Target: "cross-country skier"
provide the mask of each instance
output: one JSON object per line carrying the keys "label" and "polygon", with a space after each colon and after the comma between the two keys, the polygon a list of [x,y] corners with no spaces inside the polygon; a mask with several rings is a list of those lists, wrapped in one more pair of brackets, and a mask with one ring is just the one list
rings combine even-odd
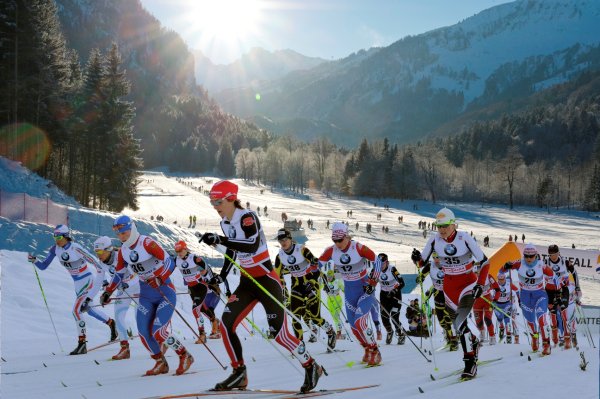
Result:
{"label": "cross-country skier", "polygon": [[202,313],[206,314],[210,321],[212,326],[217,326],[219,322],[211,308],[203,307],[208,291],[208,282],[213,278],[213,273],[210,268],[200,256],[191,252],[184,241],[180,240],[175,244],[174,249],[177,255],[175,259],[175,264],[183,276],[184,284],[188,287],[190,298],[191,296],[193,307],[192,311],[197,323],[199,332],[199,336],[195,343],[200,344],[205,343],[207,338],[204,327]]}
{"label": "cross-country skier", "polygon": [[342,321],[340,317],[342,310],[343,301],[340,294],[343,290],[344,287],[342,279],[336,278],[333,268],[326,271],[326,278],[324,284],[324,289],[327,295],[327,306],[330,313],[336,326],[336,339],[342,339]]}
{"label": "cross-country skier", "polygon": [[484,327],[484,323],[487,330],[490,345],[495,345],[496,343],[495,331],[492,318],[493,314],[491,305],[492,299],[492,290],[498,290],[498,285],[494,277],[488,274],[483,287],[483,293],[481,297],[476,299],[473,306],[473,311],[476,323],[480,333],[480,341],[484,341],[485,336]]}
{"label": "cross-country skier", "polygon": [[[371,366],[379,365],[381,361],[381,355],[372,330],[369,326],[369,315],[374,302],[374,293],[381,269],[381,260],[376,258],[375,253],[366,246],[354,240],[349,236],[347,224],[341,222],[335,222],[332,226],[332,240],[334,244],[326,249],[319,258],[321,268],[327,262],[332,260],[336,271],[340,274],[344,282],[345,304],[347,318],[353,333],[365,350],[363,361]],[[374,261],[374,267],[369,275],[368,271],[368,265]]]}
{"label": "cross-country skier", "polygon": [[[468,233],[456,230],[456,220],[453,212],[447,208],[442,208],[436,215],[436,222],[437,232],[430,236],[421,254],[418,250],[414,249],[410,258],[420,267],[425,266],[434,251],[438,254],[441,266],[444,272],[444,292],[446,303],[453,314],[453,325],[460,339],[464,354],[463,358],[465,366],[460,378],[467,379],[474,378],[477,373],[477,362],[480,343],[477,337],[477,327],[468,323],[470,314],[474,301],[482,295],[484,285],[488,275],[489,263],[487,258],[473,238]],[[480,262],[480,271],[478,277],[474,271],[474,261]]]}
{"label": "cross-country skier", "polygon": [[237,196],[239,187],[231,181],[223,180],[213,184],[209,194],[211,204],[222,219],[220,223],[224,236],[213,233],[205,233],[199,241],[211,246],[222,245],[226,247],[226,255],[221,273],[213,279],[213,283],[223,281],[234,266],[231,260],[235,259],[236,263],[242,270],[239,285],[231,295],[223,313],[220,329],[227,352],[230,357],[233,370],[231,375],[215,385],[215,390],[244,389],[248,383],[246,366],[243,357],[241,343],[236,331],[238,325],[257,303],[261,303],[268,315],[267,322],[276,342],[291,352],[301,363],[305,370],[305,380],[300,389],[304,393],[313,390],[324,370],[309,354],[304,344],[289,331],[286,312],[280,305],[283,300],[283,292],[281,284],[269,256],[266,238],[257,215],[252,211],[243,208]]}
{"label": "cross-country skier", "polygon": [[550,328],[547,316],[548,306],[548,298],[545,288],[546,282],[554,280],[555,276],[551,268],[543,263],[539,256],[537,249],[533,244],[526,244],[523,249],[523,257],[519,260],[508,262],[504,265],[504,270],[509,270],[514,269],[518,272],[521,295],[521,307],[530,330],[531,338],[532,351],[537,352],[539,347],[538,338],[540,331],[542,338],[542,355],[549,355],[551,352],[550,339]]}
{"label": "cross-country skier", "polygon": [[401,290],[405,285],[404,279],[394,266],[390,266],[387,254],[381,252],[378,256],[382,263],[381,272],[379,276],[380,292],[381,319],[383,325],[387,332],[385,343],[389,345],[393,338],[395,329],[398,339],[398,344],[401,345],[405,343],[405,337],[400,320],[400,313],[402,305],[402,295]]}
{"label": "cross-country skier", "polygon": [[514,311],[513,306],[513,296],[516,296],[519,302],[519,289],[507,277],[508,273],[503,270],[499,270],[497,277],[497,287],[494,288],[493,297],[493,302],[496,308],[494,310],[499,330],[499,340],[502,340],[506,333],[506,343],[511,344],[512,342],[512,335],[515,334],[516,343],[518,343],[518,331],[516,328],[516,324],[513,318]]}
{"label": "cross-country skier", "polygon": [[[558,246],[553,244],[548,247],[548,257],[545,262],[553,271],[557,279],[556,284],[550,280],[546,286],[546,290],[548,297],[548,307],[550,312],[551,322],[552,339],[555,345],[559,342],[558,329],[558,316],[562,319],[561,326],[565,326],[568,320],[567,309],[569,302],[569,273],[572,273],[575,284],[575,291],[580,298],[581,292],[579,285],[579,279],[572,263],[567,259],[563,258],[560,254]],[[563,336],[561,340],[564,339],[564,349],[571,349],[571,337],[569,329],[562,329]]]}
{"label": "cross-country skier", "polygon": [[168,254],[158,243],[148,236],[140,235],[135,224],[129,216],[121,215],[114,220],[113,229],[122,245],[119,249],[115,271],[115,276],[101,296],[101,303],[106,304],[110,302],[110,297],[124,278],[127,268],[138,275],[140,280],[140,296],[136,316],[137,327],[142,342],[156,362],[153,368],[145,372],[148,376],[168,373],[169,366],[161,349],[162,343],[166,344],[166,348],[171,348],[179,355],[179,364],[176,370],[177,376],[186,372],[194,361],[192,356],[183,345],[181,341],[169,332],[171,318],[175,309],[176,301],[175,287],[170,278],[175,266],[173,259]]}
{"label": "cross-country skier", "polygon": [[[293,241],[290,231],[284,228],[278,231],[277,238],[280,248],[275,260],[275,269],[282,265],[291,275],[290,310],[299,319],[303,319],[307,324],[311,322],[315,325],[321,327],[326,331],[328,338],[328,350],[334,350],[336,341],[335,329],[321,316],[320,279],[321,273],[318,266],[318,260],[308,248]],[[303,331],[302,324],[294,319],[292,323],[296,337],[303,340]]]}
{"label": "cross-country skier", "polygon": [[60,224],[53,230],[53,237],[56,243],[49,250],[47,257],[42,261],[38,261],[35,255],[29,253],[28,260],[41,270],[45,270],[56,257],[60,263],[70,274],[73,280],[76,296],[72,314],[75,320],[79,337],[77,346],[69,355],[87,354],[86,339],[86,323],[82,316],[86,313],[110,327],[110,341],[116,340],[117,336],[115,322],[100,310],[93,308],[94,298],[102,286],[102,270],[97,259],[77,243],[73,241],[69,229],[66,225]]}
{"label": "cross-country skier", "polygon": [[[133,297],[139,297],[140,288],[138,276],[130,271],[129,269],[125,269],[123,280],[119,282],[117,294],[118,299],[114,300],[114,311],[116,327],[120,344],[120,351],[115,355],[111,357],[114,360],[130,359],[129,336],[127,332],[127,326],[125,318]],[[101,236],[93,244],[95,253],[100,261],[105,273],[107,273],[111,282],[114,276],[117,263],[118,253],[118,249],[114,248],[112,241],[108,236]],[[108,286],[108,280],[104,280],[103,287]]]}
{"label": "cross-country skier", "polygon": [[417,284],[421,284],[424,279],[428,274],[432,282],[429,292],[426,296],[433,295],[434,299],[435,313],[439,323],[442,328],[449,351],[454,351],[458,350],[458,339],[452,329],[452,311],[447,307],[444,294],[444,271],[440,264],[439,258],[435,252],[432,252],[431,261],[424,265],[417,277]]}

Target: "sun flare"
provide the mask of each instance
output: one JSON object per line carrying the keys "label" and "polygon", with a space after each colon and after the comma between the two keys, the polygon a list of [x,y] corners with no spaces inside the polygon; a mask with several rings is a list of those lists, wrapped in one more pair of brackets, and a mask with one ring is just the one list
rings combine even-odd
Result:
{"label": "sun flare", "polygon": [[200,32],[205,40],[216,40],[228,42],[238,41],[257,30],[261,14],[261,2],[258,0],[190,0],[191,10],[188,20],[193,24],[193,29]]}

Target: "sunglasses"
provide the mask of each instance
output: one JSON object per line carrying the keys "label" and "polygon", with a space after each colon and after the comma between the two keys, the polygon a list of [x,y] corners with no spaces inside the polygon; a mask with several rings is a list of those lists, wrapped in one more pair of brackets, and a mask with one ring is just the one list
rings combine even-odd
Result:
{"label": "sunglasses", "polygon": [[524,258],[535,258],[536,255],[524,255]]}
{"label": "sunglasses", "polygon": [[58,241],[63,239],[64,237],[64,235],[55,235],[53,236],[55,241]]}
{"label": "sunglasses", "polygon": [[106,252],[109,252],[106,250],[97,249],[99,250],[95,250],[95,253],[98,255],[102,255]]}
{"label": "sunglasses", "polygon": [[113,232],[114,230],[117,234],[121,234],[131,229],[130,225],[126,224],[119,224],[113,226]]}
{"label": "sunglasses", "polygon": [[447,228],[452,224],[437,224],[436,226],[439,228]]}
{"label": "sunglasses", "polygon": [[335,243],[339,243],[343,242],[344,238],[340,238],[342,239],[333,239],[331,240]]}
{"label": "sunglasses", "polygon": [[216,199],[214,200],[210,200],[210,204],[213,206],[220,206],[224,201],[224,199]]}

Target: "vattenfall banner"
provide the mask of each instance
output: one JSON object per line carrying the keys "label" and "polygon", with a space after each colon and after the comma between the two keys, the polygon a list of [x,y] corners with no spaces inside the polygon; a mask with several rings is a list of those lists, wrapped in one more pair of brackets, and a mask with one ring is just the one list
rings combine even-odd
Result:
{"label": "vattenfall banner", "polygon": [[[586,276],[598,278],[597,273],[600,273],[600,250],[582,250],[566,248],[560,248],[560,254],[563,258],[567,259],[573,263],[577,272],[581,276]],[[547,246],[543,246],[535,245],[538,251],[544,260],[548,257],[548,250]],[[517,243],[520,252],[522,252],[524,245],[525,244]]]}

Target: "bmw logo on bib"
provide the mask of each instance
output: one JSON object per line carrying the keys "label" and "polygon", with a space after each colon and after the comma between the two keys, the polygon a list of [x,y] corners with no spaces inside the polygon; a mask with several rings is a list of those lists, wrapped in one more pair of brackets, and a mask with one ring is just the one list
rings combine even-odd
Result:
{"label": "bmw logo on bib", "polygon": [[64,261],[68,261],[70,257],[68,253],[67,252],[63,252],[61,255],[61,259]]}
{"label": "bmw logo on bib", "polygon": [[351,257],[347,254],[343,254],[340,258],[340,263],[346,265],[350,263],[351,259]]}
{"label": "bmw logo on bib", "polygon": [[129,258],[130,258],[130,261],[135,263],[136,262],[139,260],[139,254],[135,251],[131,251]]}
{"label": "bmw logo on bib", "polygon": [[291,255],[287,257],[288,264],[292,265],[296,264],[296,260],[295,256]]}
{"label": "bmw logo on bib", "polygon": [[526,270],[526,273],[525,273],[527,277],[532,277],[536,275],[535,270],[531,269]]}
{"label": "bmw logo on bib", "polygon": [[457,249],[455,245],[451,244],[447,244],[444,249],[445,254],[450,256],[454,256],[457,252]]}

